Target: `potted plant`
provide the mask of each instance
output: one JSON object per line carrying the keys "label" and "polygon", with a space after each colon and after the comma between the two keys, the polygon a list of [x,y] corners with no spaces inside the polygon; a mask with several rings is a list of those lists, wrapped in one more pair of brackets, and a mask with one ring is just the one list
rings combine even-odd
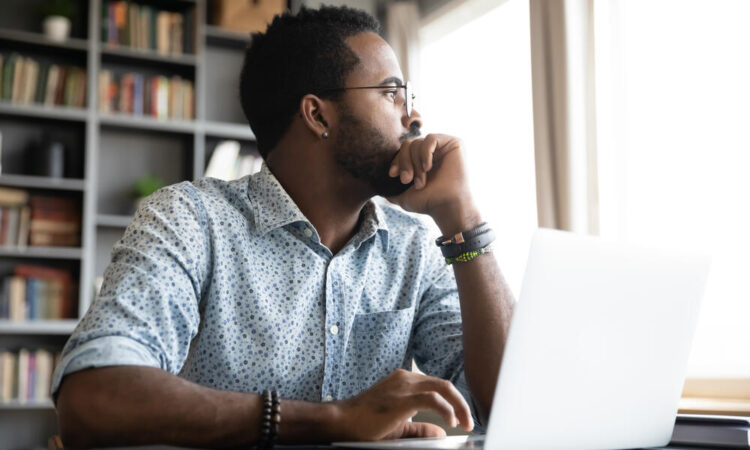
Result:
{"label": "potted plant", "polygon": [[164,186],[163,180],[150,174],[146,174],[137,180],[134,185],[132,193],[134,200],[134,209],[137,210],[140,206],[143,200]]}
{"label": "potted plant", "polygon": [[50,40],[57,41],[65,41],[70,36],[71,22],[74,12],[74,4],[69,0],[49,0],[41,6],[41,13],[43,18],[43,27],[44,33]]}

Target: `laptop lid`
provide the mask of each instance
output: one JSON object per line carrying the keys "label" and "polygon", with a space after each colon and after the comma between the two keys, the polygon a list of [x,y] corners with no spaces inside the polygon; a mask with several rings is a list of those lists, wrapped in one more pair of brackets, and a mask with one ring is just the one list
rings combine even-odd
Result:
{"label": "laptop lid", "polygon": [[486,448],[555,448],[596,449],[650,447],[667,445],[671,436],[686,371],[689,352],[709,265],[707,257],[619,244],[559,231],[540,229],[534,236],[520,296],[515,308],[487,431]]}

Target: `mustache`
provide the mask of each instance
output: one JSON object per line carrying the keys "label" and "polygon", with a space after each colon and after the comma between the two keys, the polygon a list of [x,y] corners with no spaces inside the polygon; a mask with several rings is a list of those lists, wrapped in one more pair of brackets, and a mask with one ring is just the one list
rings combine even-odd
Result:
{"label": "mustache", "polygon": [[402,135],[399,139],[402,143],[407,140],[421,136],[421,131],[418,122],[413,122],[410,127],[410,131],[409,132]]}

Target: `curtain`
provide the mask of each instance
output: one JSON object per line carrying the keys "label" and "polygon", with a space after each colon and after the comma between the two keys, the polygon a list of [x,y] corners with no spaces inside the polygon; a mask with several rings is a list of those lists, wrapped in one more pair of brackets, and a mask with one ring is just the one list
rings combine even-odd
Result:
{"label": "curtain", "polygon": [[593,234],[599,234],[596,144],[593,26],[593,0],[530,0],[530,19],[536,177],[537,181],[537,203],[539,226]]}

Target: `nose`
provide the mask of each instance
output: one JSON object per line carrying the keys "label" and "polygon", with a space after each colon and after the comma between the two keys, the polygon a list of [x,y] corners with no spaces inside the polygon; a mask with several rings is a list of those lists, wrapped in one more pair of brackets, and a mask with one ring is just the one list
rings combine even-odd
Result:
{"label": "nose", "polygon": [[405,128],[410,130],[414,126],[421,129],[423,125],[423,121],[420,114],[416,109],[412,109],[410,116],[407,116],[405,110],[402,118],[402,122]]}

